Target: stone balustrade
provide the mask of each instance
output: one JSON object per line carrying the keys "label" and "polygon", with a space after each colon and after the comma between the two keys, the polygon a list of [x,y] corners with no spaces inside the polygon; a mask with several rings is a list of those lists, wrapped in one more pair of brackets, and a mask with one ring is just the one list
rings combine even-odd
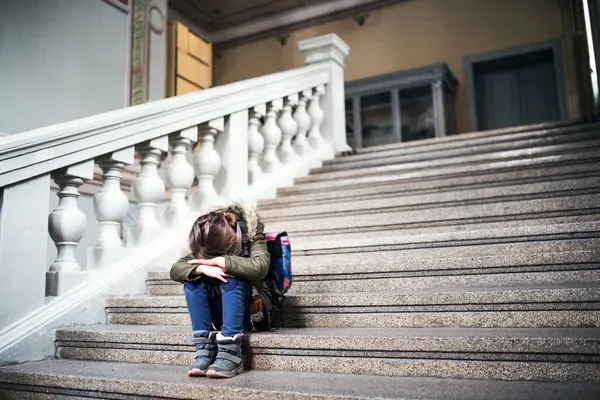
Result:
{"label": "stone balustrade", "polygon": [[[197,214],[227,200],[242,198],[252,201],[273,194],[276,188],[286,184],[318,163],[346,150],[343,84],[343,61],[349,48],[334,34],[300,42],[308,66],[287,71],[113,112],[3,138],[0,142],[0,185],[2,192],[0,223],[0,265],[3,273],[0,291],[19,300],[16,306],[1,305],[0,331],[28,313],[44,305],[46,295],[62,296],[86,280],[86,272],[102,270],[127,257],[131,249],[154,246],[173,230],[187,230]],[[76,260],[74,251],[86,230],[86,216],[78,207],[79,190],[84,183],[93,179],[99,168],[102,172],[102,185],[94,197],[94,212],[101,229],[95,247],[89,250],[85,270]],[[135,163],[141,164],[131,188],[139,213],[133,232],[133,243],[124,244],[120,229],[129,207],[128,196],[122,191],[121,184],[124,168]],[[58,187],[59,205],[48,216],[46,210],[51,179]],[[49,233],[58,251],[56,260],[50,266],[46,265],[46,237]],[[166,197],[167,207],[157,207]]]}

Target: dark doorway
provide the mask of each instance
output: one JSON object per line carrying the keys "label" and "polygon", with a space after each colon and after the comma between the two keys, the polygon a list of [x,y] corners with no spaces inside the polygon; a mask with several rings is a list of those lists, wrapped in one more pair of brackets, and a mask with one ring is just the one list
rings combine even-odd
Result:
{"label": "dark doorway", "polygon": [[494,129],[543,122],[559,120],[561,116],[557,79],[556,62],[553,49],[546,49],[473,63],[473,78],[477,124],[478,130]]}

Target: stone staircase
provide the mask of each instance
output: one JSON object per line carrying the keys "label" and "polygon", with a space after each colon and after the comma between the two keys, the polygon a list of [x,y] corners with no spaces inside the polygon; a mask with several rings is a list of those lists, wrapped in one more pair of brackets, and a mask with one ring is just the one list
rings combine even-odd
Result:
{"label": "stone staircase", "polygon": [[295,283],[286,301],[285,327],[276,332],[250,335],[247,348],[249,372],[228,381],[188,378],[185,371],[193,356],[188,317],[181,286],[169,280],[167,272],[152,272],[147,275],[148,295],[106,298],[107,325],[61,328],[56,333],[56,359],[0,368],[0,399],[100,398],[107,399],[319,399],[397,398],[408,399],[600,399],[600,128],[600,124],[567,123],[458,136],[361,150],[358,154],[336,159],[280,192],[276,199],[259,203],[267,229],[286,229],[293,239]]}

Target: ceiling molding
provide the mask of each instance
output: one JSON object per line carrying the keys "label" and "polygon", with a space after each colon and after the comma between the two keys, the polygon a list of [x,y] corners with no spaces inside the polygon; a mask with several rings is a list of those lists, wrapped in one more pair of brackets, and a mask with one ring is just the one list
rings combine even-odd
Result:
{"label": "ceiling molding", "polygon": [[298,0],[275,0],[252,8],[247,8],[219,16],[214,19],[214,31],[218,31],[224,29],[234,26],[244,24],[255,19],[257,14],[264,19],[271,17],[303,7],[304,5],[299,6]]}
{"label": "ceiling molding", "polygon": [[250,22],[211,32],[210,41],[220,49],[228,48],[273,36],[279,34],[334,20],[350,17],[357,13],[370,11],[407,0],[333,0],[325,3],[319,3],[296,9],[273,16],[265,17]]}
{"label": "ceiling molding", "polygon": [[[236,23],[234,14],[246,14],[250,15],[247,9],[231,15],[225,15],[208,21],[204,10],[199,10],[198,5],[191,0],[170,0],[169,18],[178,20],[189,26],[193,27],[197,34],[201,32],[201,38],[213,43],[216,51],[222,50],[259,40],[284,34],[290,34],[292,31],[327,22],[355,16],[359,14],[392,5],[406,0],[332,0],[324,2],[313,0],[300,0],[297,7],[283,11],[265,10],[260,18],[241,23]],[[220,25],[228,25],[225,29],[214,29]],[[290,0],[280,2],[288,7]]]}

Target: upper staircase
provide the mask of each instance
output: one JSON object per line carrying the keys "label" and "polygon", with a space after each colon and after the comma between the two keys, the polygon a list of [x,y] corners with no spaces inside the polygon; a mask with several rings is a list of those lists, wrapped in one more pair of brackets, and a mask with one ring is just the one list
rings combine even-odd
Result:
{"label": "upper staircase", "polygon": [[147,295],[117,296],[106,298],[106,324],[61,328],[56,331],[56,359],[0,368],[0,397],[8,399],[93,398],[118,399],[276,399],[487,399],[600,399],[600,124],[570,122],[484,132],[362,150],[355,155],[335,158],[288,188],[280,189],[276,199],[259,201],[259,210],[268,230],[287,230],[293,242],[294,285],[285,302],[284,329],[249,335],[246,365],[253,370],[228,381],[186,377],[186,367],[193,359],[189,321],[181,286],[169,280],[164,264],[146,276]]}

